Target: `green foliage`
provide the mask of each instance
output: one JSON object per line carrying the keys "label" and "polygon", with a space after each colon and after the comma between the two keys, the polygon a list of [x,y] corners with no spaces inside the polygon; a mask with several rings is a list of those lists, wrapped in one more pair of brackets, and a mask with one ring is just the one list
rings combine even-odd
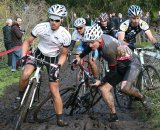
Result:
{"label": "green foliage", "polygon": [[125,0],[91,0],[57,0],[46,0],[46,2],[50,4],[50,5],[59,3],[60,4],[64,4],[68,9],[73,11],[77,13],[78,15],[83,16],[82,13],[83,11],[83,14],[89,13],[93,18],[97,17],[97,14],[101,12],[106,12],[110,13],[114,11],[117,13],[120,12],[125,15],[127,15],[127,9],[131,4],[135,4],[140,5],[142,9],[144,12],[148,11],[152,13],[155,11],[157,12],[160,6],[160,4],[159,0],[129,0],[131,1]]}

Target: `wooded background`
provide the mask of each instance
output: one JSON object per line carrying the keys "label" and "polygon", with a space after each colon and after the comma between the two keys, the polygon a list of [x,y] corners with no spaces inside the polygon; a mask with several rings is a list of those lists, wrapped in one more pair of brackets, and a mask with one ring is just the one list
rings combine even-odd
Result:
{"label": "wooded background", "polygon": [[[55,4],[61,4],[65,5],[68,11],[68,15],[63,25],[67,27],[72,27],[72,22],[73,14],[76,13],[78,18],[79,17],[85,17],[88,13],[93,20],[97,17],[98,17],[101,12],[105,12],[109,13],[116,12],[116,14],[120,13],[124,14],[122,15],[127,18],[127,10],[130,5],[135,4],[139,5],[142,9],[144,13],[148,12],[149,11],[150,12],[151,24],[152,24],[157,20],[158,12],[160,9],[160,0],[1,0],[0,3],[0,27],[2,28],[5,24],[5,22],[6,18],[10,18],[14,20],[17,16],[21,17],[23,21],[23,27],[26,31],[26,34],[29,34],[32,28],[38,23],[47,20],[47,11],[49,6]],[[0,33],[0,49],[3,50],[3,39],[2,30]]]}

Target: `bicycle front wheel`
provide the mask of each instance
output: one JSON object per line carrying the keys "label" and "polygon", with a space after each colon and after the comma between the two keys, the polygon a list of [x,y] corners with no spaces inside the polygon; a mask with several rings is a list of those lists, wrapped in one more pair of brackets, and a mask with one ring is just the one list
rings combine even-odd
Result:
{"label": "bicycle front wheel", "polygon": [[17,121],[15,125],[14,130],[20,130],[21,128],[21,126],[23,122],[27,116],[28,111],[30,106],[30,101],[31,103],[32,96],[36,88],[36,81],[34,80],[32,80],[30,84],[29,84],[27,88],[29,88],[27,92],[25,92],[24,96],[22,100],[23,100],[23,103],[21,107],[20,105],[19,112],[17,117]]}
{"label": "bicycle front wheel", "polygon": [[143,76],[142,80],[144,85],[143,84],[144,88],[144,89],[149,90],[156,90],[154,89],[160,88],[160,76],[158,72],[155,67],[154,67],[151,65],[144,65],[144,70],[142,72],[142,76]]}
{"label": "bicycle front wheel", "polygon": [[[34,110],[34,114],[33,116],[35,121],[42,123],[43,122],[49,121],[50,119],[55,117],[56,115],[56,113],[52,110],[54,110],[53,105],[53,101],[51,93],[49,93],[48,96],[41,101]],[[66,100],[67,102],[70,96],[71,96],[75,89],[72,87],[68,88],[67,88],[60,90],[60,93],[64,106],[65,109]]]}
{"label": "bicycle front wheel", "polygon": [[[89,111],[91,107],[92,108],[101,98],[101,95],[98,90],[98,88],[88,88],[90,87],[86,85],[85,81],[84,83],[82,83],[77,87],[80,87],[79,91],[78,91],[75,99],[74,100],[74,104],[71,109],[70,114],[70,115],[77,114],[77,113],[82,114]],[[81,93],[82,87],[83,89],[85,84],[86,86],[85,85],[86,90],[87,91],[83,92],[83,94]]]}

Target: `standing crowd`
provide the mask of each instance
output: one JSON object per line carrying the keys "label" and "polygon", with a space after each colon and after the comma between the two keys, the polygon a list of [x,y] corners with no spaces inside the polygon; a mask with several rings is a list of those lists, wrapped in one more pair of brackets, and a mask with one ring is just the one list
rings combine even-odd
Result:
{"label": "standing crowd", "polygon": [[14,72],[16,71],[17,67],[17,62],[21,57],[22,48],[21,50],[22,42],[22,38],[24,31],[21,27],[22,23],[22,19],[19,17],[17,17],[13,23],[12,19],[8,19],[6,20],[6,24],[3,28],[4,41],[4,45],[6,49],[6,50],[15,49],[13,52],[8,53],[8,66],[11,67],[11,71]]}

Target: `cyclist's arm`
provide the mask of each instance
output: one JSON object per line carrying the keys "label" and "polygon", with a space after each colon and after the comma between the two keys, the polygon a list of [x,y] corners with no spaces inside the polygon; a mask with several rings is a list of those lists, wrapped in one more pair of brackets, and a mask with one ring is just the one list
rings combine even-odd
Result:
{"label": "cyclist's arm", "polygon": [[36,38],[31,35],[28,39],[26,39],[22,45],[22,57],[25,56],[30,47],[30,44],[34,42],[32,41]]}
{"label": "cyclist's arm", "polygon": [[125,40],[125,33],[128,29],[128,23],[129,25],[128,20],[127,20],[121,24],[120,25],[119,30],[117,34],[118,34],[118,40],[123,41]]}
{"label": "cyclist's arm", "polygon": [[157,41],[153,36],[150,30],[146,30],[148,31],[145,31],[145,33],[148,39],[152,44],[157,42]]}
{"label": "cyclist's arm", "polygon": [[79,58],[83,58],[84,57],[92,51],[92,50],[88,45],[79,56],[81,57]]}
{"label": "cyclist's arm", "polygon": [[121,31],[119,32],[118,33],[118,40],[123,41],[124,41],[125,37],[125,32]]}
{"label": "cyclist's arm", "polygon": [[75,45],[76,41],[75,40],[71,40],[71,43],[69,48],[70,52],[71,50],[72,52]]}
{"label": "cyclist's arm", "polygon": [[69,47],[64,46],[62,49],[59,59],[58,64],[60,64],[61,66],[65,63],[67,56],[67,52],[68,54]]}

